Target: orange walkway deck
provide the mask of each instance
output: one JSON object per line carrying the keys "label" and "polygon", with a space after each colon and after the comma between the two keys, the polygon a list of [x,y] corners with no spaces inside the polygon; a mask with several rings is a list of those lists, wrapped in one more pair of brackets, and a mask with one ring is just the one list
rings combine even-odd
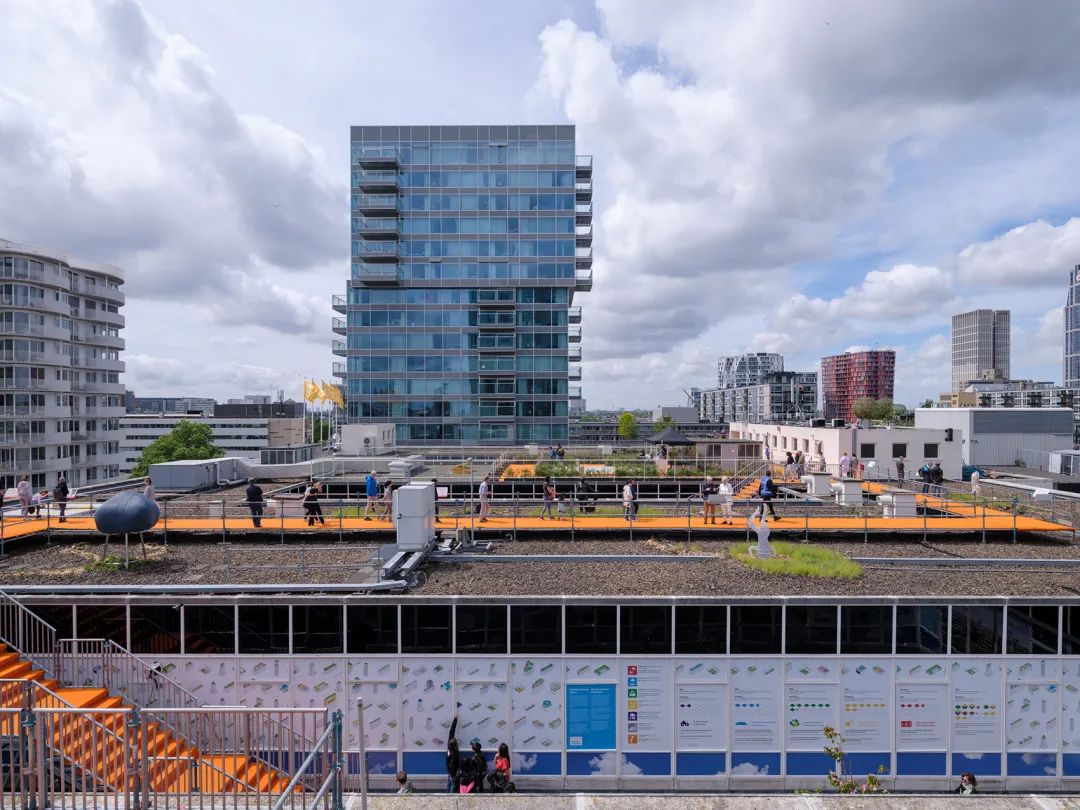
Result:
{"label": "orange walkway deck", "polygon": [[[1073,532],[1069,525],[1022,515],[1015,517],[1011,513],[987,509],[985,514],[934,517],[894,518],[855,515],[843,516],[785,515],[783,502],[774,502],[780,518],[768,520],[773,532],[861,532],[865,531],[906,533],[995,532]],[[282,531],[292,534],[387,533],[393,532],[393,525],[385,520],[366,521],[357,517],[328,517],[325,525],[308,526],[304,518],[264,518],[260,529],[254,529],[249,518],[169,518],[167,531],[180,532],[274,535]],[[494,515],[482,524],[464,517],[457,524],[452,517],[444,517],[437,526],[446,530],[461,525],[489,531],[547,532],[628,530],[631,525],[620,516],[575,515],[573,522],[568,515],[556,520],[542,520],[536,517],[509,517]],[[742,534],[746,531],[746,516],[736,516],[733,525],[706,525],[696,511],[693,517],[666,515],[643,515],[632,524],[635,531],[693,531]],[[98,534],[92,518],[68,518],[64,524],[51,524],[53,534]],[[47,527],[45,519],[17,526],[18,534],[9,535],[5,525],[3,538],[9,539],[46,532]],[[167,527],[160,521],[151,534],[163,533]]]}

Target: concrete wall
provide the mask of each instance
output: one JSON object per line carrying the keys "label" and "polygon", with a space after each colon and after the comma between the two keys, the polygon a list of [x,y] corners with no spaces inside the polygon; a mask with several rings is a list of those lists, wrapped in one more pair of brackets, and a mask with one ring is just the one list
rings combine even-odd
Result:
{"label": "concrete wall", "polygon": [[[1072,414],[1069,408],[1023,408],[1001,409],[971,408],[920,408],[915,411],[916,428],[941,429],[951,428],[962,433],[961,444],[963,463],[981,466],[1010,466],[1023,456],[1022,451],[1029,450],[1043,453],[1072,447]],[[978,414],[988,412],[1011,417],[1006,430],[980,430]],[[1026,429],[1025,423],[1030,424],[1030,429]]]}

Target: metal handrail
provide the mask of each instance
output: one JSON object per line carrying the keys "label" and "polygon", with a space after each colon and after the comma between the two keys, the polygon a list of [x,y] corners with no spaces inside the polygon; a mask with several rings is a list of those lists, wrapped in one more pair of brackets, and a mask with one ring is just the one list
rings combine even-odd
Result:
{"label": "metal handrail", "polygon": [[56,664],[54,656],[57,642],[57,629],[28,609],[17,599],[5,591],[0,590],[0,640],[16,651],[20,652],[34,665],[52,677],[56,677]]}

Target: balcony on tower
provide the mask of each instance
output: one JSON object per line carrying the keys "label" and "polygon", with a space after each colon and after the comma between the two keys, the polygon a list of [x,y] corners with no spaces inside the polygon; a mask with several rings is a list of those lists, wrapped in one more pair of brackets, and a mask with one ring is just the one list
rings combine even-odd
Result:
{"label": "balcony on tower", "polygon": [[570,324],[580,324],[582,315],[580,306],[570,306],[568,309],[568,320]]}
{"label": "balcony on tower", "polygon": [[337,312],[345,314],[347,307],[347,302],[345,296],[336,295],[332,295],[332,309]]}
{"label": "balcony on tower", "polygon": [[581,292],[587,292],[592,290],[592,270],[590,266],[586,268],[578,268],[576,271],[575,282],[575,290]]}
{"label": "balcony on tower", "polygon": [[346,364],[344,363],[334,362],[332,365],[332,375],[338,377],[342,377],[346,376]]}
{"label": "balcony on tower", "polygon": [[593,255],[592,246],[575,247],[575,261],[576,267],[580,269],[591,268]]}
{"label": "balcony on tower", "polygon": [[345,342],[337,340],[333,340],[332,343],[332,353],[338,356],[342,356],[343,357],[347,355],[347,347]]}
{"label": "balcony on tower", "polygon": [[377,193],[396,192],[399,187],[399,175],[397,171],[392,169],[362,169],[353,172],[353,187],[362,189],[363,191]]}
{"label": "balcony on tower", "polygon": [[591,179],[583,181],[579,179],[575,184],[575,198],[578,203],[591,202],[593,189]]}
{"label": "balcony on tower", "polygon": [[368,286],[375,285],[399,285],[403,280],[403,271],[398,263],[365,263],[353,264],[352,275],[352,280],[357,283]]}
{"label": "balcony on tower", "polygon": [[356,220],[356,233],[364,239],[397,239],[400,234],[400,223],[397,217],[363,217]]}
{"label": "balcony on tower", "polygon": [[395,194],[376,194],[365,193],[357,195],[356,208],[365,215],[395,217],[399,209],[399,197]]}
{"label": "balcony on tower", "polygon": [[582,350],[580,345],[576,345],[574,346],[570,346],[568,350],[568,361],[572,363],[579,362],[582,360]]}
{"label": "balcony on tower", "polygon": [[576,245],[580,247],[591,246],[593,238],[593,229],[591,224],[587,225],[577,225],[575,228],[575,235]]}
{"label": "balcony on tower", "polygon": [[479,308],[512,308],[516,306],[516,297],[514,289],[478,289],[476,292],[476,302]]}
{"label": "balcony on tower", "polygon": [[592,225],[592,220],[593,208],[591,200],[587,202],[578,202],[575,206],[575,215],[577,225]]}
{"label": "balcony on tower", "polygon": [[336,318],[336,317],[332,319],[332,331],[336,334],[344,335],[346,332],[346,319]]}
{"label": "balcony on tower", "polygon": [[577,180],[581,180],[592,177],[593,159],[592,155],[577,155],[575,162],[575,172]]}
{"label": "balcony on tower", "polygon": [[353,145],[353,164],[358,165],[366,169],[396,169],[400,164],[399,149],[395,146],[367,146]]}
{"label": "balcony on tower", "polygon": [[582,397],[582,388],[579,386],[569,386],[568,389],[568,395],[569,399],[574,400],[580,400]]}
{"label": "balcony on tower", "polygon": [[579,325],[572,325],[568,327],[568,341],[571,343],[580,343],[582,339],[582,327]]}
{"label": "balcony on tower", "polygon": [[571,365],[568,369],[568,380],[573,381],[580,381],[582,378],[582,371],[580,365]]}
{"label": "balcony on tower", "polygon": [[395,241],[372,241],[364,240],[356,244],[357,257],[369,262],[397,262],[399,255],[399,244]]}

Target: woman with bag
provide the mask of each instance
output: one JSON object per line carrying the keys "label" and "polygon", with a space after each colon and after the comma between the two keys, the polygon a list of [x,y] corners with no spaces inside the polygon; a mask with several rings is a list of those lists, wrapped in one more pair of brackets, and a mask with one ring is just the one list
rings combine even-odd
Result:
{"label": "woman with bag", "polygon": [[511,780],[511,769],[508,745],[505,743],[500,743],[494,761],[494,769],[488,777],[488,781],[492,792],[497,793],[505,792]]}

